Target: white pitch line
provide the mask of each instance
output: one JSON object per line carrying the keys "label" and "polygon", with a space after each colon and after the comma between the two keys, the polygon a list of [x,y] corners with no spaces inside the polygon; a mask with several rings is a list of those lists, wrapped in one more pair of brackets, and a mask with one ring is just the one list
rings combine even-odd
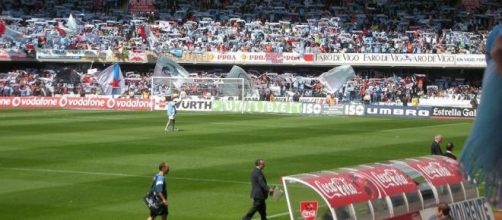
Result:
{"label": "white pitch line", "polygon": [[[0,167],[0,169],[7,170],[34,172],[56,173],[75,174],[93,175],[100,176],[111,176],[128,177],[132,177],[151,178],[152,176],[139,175],[119,173],[96,172],[82,171],[68,170],[46,169],[35,169],[27,168],[5,167]],[[191,181],[198,182],[213,182],[222,183],[243,184],[250,185],[250,182],[236,181],[216,179],[193,178],[187,177],[174,177],[168,176],[167,179],[171,179]]]}
{"label": "white pitch line", "polygon": [[379,132],[386,132],[400,130],[408,130],[420,128],[429,128],[442,127],[456,125],[472,124],[473,123],[462,122],[464,123],[459,123],[445,124],[431,125],[415,127],[401,128],[388,129],[376,131]]}
{"label": "white pitch line", "polygon": [[284,213],[280,213],[266,217],[269,219],[272,218],[281,217],[282,216],[289,215],[289,212],[282,212]]}
{"label": "white pitch line", "polygon": [[[289,212],[284,212],[282,213],[275,214],[273,215],[267,216],[267,219],[275,218],[283,216],[289,215]],[[260,218],[255,218],[252,220],[257,220]]]}

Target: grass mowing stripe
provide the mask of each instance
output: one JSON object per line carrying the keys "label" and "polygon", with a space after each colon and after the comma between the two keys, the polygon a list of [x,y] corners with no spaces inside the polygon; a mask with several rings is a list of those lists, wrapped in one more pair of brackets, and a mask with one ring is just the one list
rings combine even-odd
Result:
{"label": "grass mowing stripe", "polygon": [[[53,110],[0,110],[0,167],[26,170],[12,170],[0,169],[0,180],[0,188],[4,189],[0,201],[0,219],[14,219],[24,215],[29,219],[145,219],[147,212],[141,200],[151,183],[151,176],[155,173],[158,162],[167,161],[173,166],[169,177],[170,219],[193,220],[214,220],[239,219],[248,210],[252,202],[249,198],[249,177],[255,159],[264,158],[267,162],[265,173],[270,184],[279,183],[281,176],[399,158],[420,156],[429,154],[429,146],[435,133],[442,133],[447,141],[452,141],[458,146],[462,146],[471,127],[470,121],[459,121],[410,120],[401,118],[356,117],[309,117],[289,115],[261,114],[196,113],[180,112],[177,123],[182,132],[164,134],[165,112],[132,112]],[[288,215],[274,217],[288,211],[284,201],[267,201],[268,210],[276,220],[288,219]],[[30,213],[25,213],[26,207],[30,207]],[[74,171],[91,173],[70,173]],[[456,148],[455,154],[461,150]]]}
{"label": "grass mowing stripe", "polygon": [[[101,172],[85,171],[65,170],[43,169],[16,168],[14,167],[0,167],[0,169],[8,170],[23,171],[32,172],[51,173],[55,173],[78,174],[89,175],[108,176],[129,177],[150,178],[153,176],[142,175],[138,175],[121,173],[111,173]],[[244,184],[249,185],[249,182],[235,181],[230,180],[210,179],[197,178],[181,177],[176,177],[168,176],[167,179],[170,180],[170,179],[181,180],[201,182],[208,182],[225,183],[240,184]]]}

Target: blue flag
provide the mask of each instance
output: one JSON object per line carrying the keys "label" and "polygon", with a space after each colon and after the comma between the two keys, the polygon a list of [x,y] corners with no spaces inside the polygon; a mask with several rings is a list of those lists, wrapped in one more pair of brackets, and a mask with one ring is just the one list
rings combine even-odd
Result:
{"label": "blue flag", "polygon": [[502,26],[495,27],[488,37],[486,46],[487,50],[486,60],[487,64],[484,74],[482,94],[480,103],[471,133],[465,145],[460,159],[463,166],[470,176],[485,184],[485,195],[489,201],[498,202],[499,208],[502,208],[502,198],[497,194],[497,190],[502,195],[502,136],[500,132],[502,131],[502,76],[497,69],[497,65],[489,53],[495,48],[496,38],[502,36]]}

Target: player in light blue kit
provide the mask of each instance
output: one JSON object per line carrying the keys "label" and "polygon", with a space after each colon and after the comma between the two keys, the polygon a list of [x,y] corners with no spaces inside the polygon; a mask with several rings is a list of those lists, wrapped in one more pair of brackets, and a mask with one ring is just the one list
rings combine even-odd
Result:
{"label": "player in light blue kit", "polygon": [[168,132],[168,129],[171,124],[172,129],[170,130],[173,131],[178,130],[176,129],[175,128],[175,123],[176,107],[176,103],[171,96],[167,96],[166,99],[167,105],[166,110],[168,118],[168,120],[165,128],[165,132]]}

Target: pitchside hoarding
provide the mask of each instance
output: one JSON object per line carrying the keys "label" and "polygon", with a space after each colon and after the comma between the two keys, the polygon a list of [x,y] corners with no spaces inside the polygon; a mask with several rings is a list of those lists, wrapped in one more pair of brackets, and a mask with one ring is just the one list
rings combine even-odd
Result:
{"label": "pitchside hoarding", "polygon": [[[178,102],[176,106],[178,111],[206,111],[204,112],[212,111],[213,105],[213,101],[211,100],[193,100],[185,99],[183,100]],[[166,110],[166,102],[164,97],[155,97],[153,102],[154,110]]]}
{"label": "pitchside hoarding", "polygon": [[308,103],[302,103],[302,112],[303,114],[312,115],[336,115],[340,116],[345,115],[345,105],[335,105],[331,106],[326,104]]}
{"label": "pitchside hoarding", "polygon": [[92,97],[88,98],[82,97],[0,97],[0,108],[51,108],[74,109],[83,109],[106,110],[151,110],[152,104],[151,100],[147,99],[132,99],[110,98],[102,98]]}
{"label": "pitchside hoarding", "polygon": [[344,106],[344,115],[351,116],[363,116],[365,113],[365,106],[361,104],[349,104]]}
{"label": "pitchside hoarding", "polygon": [[[370,116],[396,116],[414,118],[446,117],[451,118],[474,118],[477,113],[475,109],[469,108],[447,107],[418,107],[378,105],[344,104],[331,106],[324,104],[316,103],[284,102],[247,101],[203,100],[184,100],[177,104],[178,111],[209,111],[232,112],[278,113],[291,114],[323,115]],[[163,98],[157,98],[152,100],[142,99],[130,99],[103,97],[35,97],[31,96],[29,97],[0,97],[0,108],[55,108],[78,109],[99,109],[132,110],[151,110],[153,105],[153,110],[165,110],[165,102]]]}
{"label": "pitchside hoarding", "polygon": [[183,100],[185,101],[181,101],[177,107],[177,110],[186,111],[212,111],[212,105],[213,101],[209,100],[197,100],[199,101],[191,100]]}
{"label": "pitchside hoarding", "polygon": [[476,109],[470,108],[449,107],[432,107],[432,116],[434,117],[438,117],[459,118],[472,118],[476,117],[477,111]]}
{"label": "pitchside hoarding", "polygon": [[215,100],[212,107],[213,111],[228,112],[249,112],[272,113],[298,114],[302,113],[302,104],[294,102],[276,102],[254,101],[248,101],[244,102],[240,101],[227,101]]}
{"label": "pitchside hoarding", "polygon": [[345,105],[341,105],[339,104],[337,105],[332,106],[328,105],[323,105],[323,108],[322,113],[325,115],[344,115],[345,109]]}
{"label": "pitchside hoarding", "polygon": [[[475,199],[449,204],[450,210],[450,215],[452,219],[459,220],[474,220],[472,219],[481,220],[495,220],[491,207],[488,203],[484,197]],[[433,208],[425,209],[420,212],[421,218],[423,220],[436,220],[437,212],[437,208]]]}
{"label": "pitchside hoarding", "polygon": [[401,106],[397,106],[375,105],[367,105],[366,104],[364,114],[370,116],[396,116],[414,118],[430,118],[432,109],[430,108],[432,107],[421,107]]}
{"label": "pitchside hoarding", "polygon": [[303,114],[312,115],[319,115],[323,113],[323,106],[322,104],[312,103],[302,103],[302,112]]}

